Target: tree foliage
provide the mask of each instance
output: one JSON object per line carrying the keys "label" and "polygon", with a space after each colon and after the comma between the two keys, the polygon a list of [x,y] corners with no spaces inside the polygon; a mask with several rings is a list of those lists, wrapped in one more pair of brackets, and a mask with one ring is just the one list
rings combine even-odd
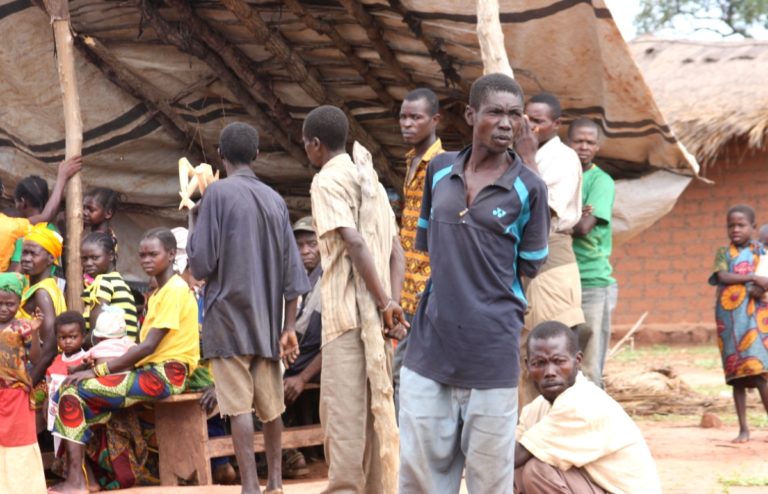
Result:
{"label": "tree foliage", "polygon": [[725,37],[736,35],[740,35],[746,38],[752,38],[751,32],[756,27],[768,27],[768,0],[641,0],[641,11],[636,18],[636,24],[641,33],[651,33],[661,29],[672,27],[676,20],[685,20],[690,24],[693,30],[708,30],[716,32]]}

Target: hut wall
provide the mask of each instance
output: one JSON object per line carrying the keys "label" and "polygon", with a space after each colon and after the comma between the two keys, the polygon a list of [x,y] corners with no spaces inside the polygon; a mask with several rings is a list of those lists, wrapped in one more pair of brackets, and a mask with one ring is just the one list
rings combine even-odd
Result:
{"label": "hut wall", "polygon": [[740,203],[751,205],[756,211],[758,225],[768,223],[768,147],[759,152],[745,152],[745,143],[735,142],[726,147],[722,158],[706,170],[706,177],[715,182],[713,186],[695,179],[683,193],[672,211],[651,227],[630,241],[615,248],[612,261],[619,286],[619,301],[614,317],[614,325],[619,333],[637,320],[644,311],[650,311],[646,324],[658,330],[688,332],[707,330],[710,340],[714,333],[714,287],[708,285],[707,280],[710,275],[716,249],[728,243],[725,221],[727,208]]}

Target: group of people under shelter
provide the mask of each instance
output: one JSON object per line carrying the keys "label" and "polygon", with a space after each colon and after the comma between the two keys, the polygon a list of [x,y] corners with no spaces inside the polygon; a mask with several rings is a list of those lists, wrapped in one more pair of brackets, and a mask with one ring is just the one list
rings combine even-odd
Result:
{"label": "group of people under shelter", "polygon": [[[301,135],[308,160],[318,171],[310,187],[312,215],[292,223],[284,199],[256,176],[251,166],[259,152],[259,132],[246,123],[231,123],[219,134],[219,158],[227,177],[210,185],[190,216],[190,229],[155,228],[143,234],[137,260],[151,281],[145,304],[132,302],[130,289],[116,269],[117,237],[109,225],[120,199],[108,188],[89,191],[84,199],[87,232],[81,247],[85,284],[83,314],[66,309],[57,276],[63,240],[54,223],[64,184],[82,166],[79,158],[63,162],[51,197],[32,203],[19,182],[14,210],[0,215],[0,490],[10,494],[47,491],[36,428],[52,430],[63,480],[48,491],[66,494],[141,484],[149,470],[141,419],[123,413],[189,390],[204,390],[201,406],[220,412],[209,424],[209,436],[229,423],[243,494],[261,493],[253,444],[254,429],[262,429],[266,450],[266,494],[282,493],[283,469],[300,470],[307,465],[300,451],[282,452],[282,423],[293,425],[318,415],[324,433],[329,493],[458,493],[463,479],[469,493],[661,493],[654,461],[637,425],[603,389],[602,374],[617,291],[610,263],[613,180],[592,162],[602,141],[601,127],[589,118],[571,121],[565,142],[560,140],[561,110],[557,97],[543,92],[526,101],[521,87],[509,76],[489,73],[472,83],[465,118],[472,130],[472,143],[460,151],[445,151],[437,134],[440,117],[439,99],[429,88],[414,89],[402,102],[399,121],[407,152],[400,226],[367,150],[357,143],[347,153],[349,121],[341,108],[323,105],[306,114]],[[308,383],[320,383],[319,400],[306,399]],[[225,458],[218,469],[226,479],[235,475],[231,463]],[[15,266],[9,262],[18,239],[21,255]]]}

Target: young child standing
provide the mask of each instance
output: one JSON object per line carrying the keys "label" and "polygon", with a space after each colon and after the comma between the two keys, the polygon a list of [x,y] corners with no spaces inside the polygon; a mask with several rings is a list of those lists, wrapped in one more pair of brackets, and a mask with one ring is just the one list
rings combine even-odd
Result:
{"label": "young child standing", "polygon": [[35,425],[35,412],[30,406],[30,395],[32,381],[27,369],[29,363],[35,361],[39,356],[40,351],[37,333],[42,321],[39,317],[29,320],[16,319],[15,315],[20,305],[22,291],[25,283],[23,277],[16,273],[1,273],[0,278],[0,492],[7,494],[45,494],[46,488],[41,454],[37,441]]}
{"label": "young child standing", "polygon": [[[86,353],[82,348],[85,336],[85,319],[78,311],[66,311],[57,316],[54,323],[57,345],[63,352],[58,354],[46,372],[46,379],[48,395],[47,420],[47,429],[52,432],[59,405],[53,398],[68,374],[68,367],[81,365]],[[54,436],[54,447],[57,451],[61,440]]]}
{"label": "young child standing", "polygon": [[120,274],[115,269],[115,263],[116,257],[114,239],[108,232],[90,232],[82,241],[80,254],[84,273],[84,290],[82,296],[84,303],[84,315],[86,322],[86,329],[90,331],[95,325],[103,306],[108,305],[120,308],[124,313],[128,337],[136,341],[138,336],[137,311],[133,295],[130,289]]}
{"label": "young child standing", "polygon": [[[752,238],[756,227],[754,209],[745,205],[736,205],[729,210],[727,216],[727,230],[731,245],[717,250],[713,273],[709,280],[710,284],[717,286],[716,299],[716,319],[719,345],[727,384],[733,386],[733,395],[740,428],[739,434],[732,442],[741,443],[749,441],[749,432],[746,416],[746,388],[757,388],[764,406],[768,414],[768,328],[764,325],[768,316],[768,306],[752,297],[752,287],[759,287],[759,291],[768,290],[768,278],[755,274],[761,257],[764,253],[763,247]],[[767,315],[758,317],[758,313]]]}
{"label": "young child standing", "polygon": [[109,223],[119,208],[122,202],[121,195],[115,190],[108,188],[92,188],[87,191],[83,198],[83,218],[84,226],[86,231],[107,233],[113,240],[115,253],[117,253],[118,245],[117,238]]}

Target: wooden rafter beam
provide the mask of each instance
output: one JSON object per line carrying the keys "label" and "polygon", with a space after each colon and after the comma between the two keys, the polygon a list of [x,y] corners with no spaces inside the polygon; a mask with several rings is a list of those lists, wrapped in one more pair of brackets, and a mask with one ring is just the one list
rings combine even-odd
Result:
{"label": "wooden rafter beam", "polygon": [[[399,80],[403,84],[412,89],[419,86],[411,75],[406,72],[392,50],[383,38],[382,29],[377,20],[356,0],[337,0],[351,16],[363,27],[369,40],[387,67]],[[443,115],[447,123],[451,125],[465,137],[470,136],[471,132],[463,117],[446,110]]]}
{"label": "wooden rafter beam", "polygon": [[228,88],[250,116],[254,118],[265,137],[273,139],[294,159],[300,163],[307,165],[306,156],[302,148],[293,141],[289,133],[290,126],[285,127],[280,121],[275,121],[260,108],[258,102],[245,85],[232,70],[219,56],[214,50],[192,36],[189,30],[181,30],[173,26],[163,18],[149,0],[139,0],[139,5],[143,13],[144,18],[148,20],[157,34],[163,41],[197,57],[209,66],[212,70]]}
{"label": "wooden rafter beam", "polygon": [[384,39],[382,35],[382,29],[374,17],[356,0],[337,0],[345,9],[360,25],[365,31],[368,38],[379,55],[382,60],[387,66],[396,78],[402,83],[409,87],[416,87],[416,84],[411,75],[405,71],[402,65],[397,59],[394,53]]}
{"label": "wooden rafter beam", "polygon": [[442,47],[442,41],[434,38],[426,33],[422,27],[422,21],[418,18],[404,6],[400,0],[389,0],[389,3],[393,10],[402,16],[404,21],[411,31],[425,46],[433,59],[437,62],[441,69],[446,80],[458,87],[464,92],[468,94],[470,86],[459,74],[454,65],[454,60]]}
{"label": "wooden rafter beam", "polygon": [[[394,172],[390,163],[392,158],[387,155],[378,140],[373,136],[357,121],[341,96],[331,90],[327,90],[320,81],[320,75],[315,69],[307,68],[304,62],[291,48],[286,40],[279,32],[270,29],[266,22],[261,18],[257,10],[243,0],[220,0],[224,5],[237,17],[255,38],[259,42],[283,64],[285,69],[303,90],[312,98],[320,104],[331,104],[340,108],[349,116],[350,130],[351,136],[361,142],[371,153],[379,171],[389,183],[399,188],[402,186],[402,179]],[[171,3],[181,2],[184,0],[167,0]]]}
{"label": "wooden rafter beam", "polygon": [[305,25],[316,32],[329,38],[337,49],[343,54],[351,65],[375,93],[384,106],[390,108],[393,112],[397,112],[397,103],[373,73],[369,64],[356,54],[355,48],[330,24],[308,13],[298,0],[284,0],[284,4],[290,9],[293,14],[303,21]]}
{"label": "wooden rafter beam", "polygon": [[117,59],[101,42],[90,36],[78,35],[75,41],[76,45],[90,62],[118,87],[138,100],[143,102],[151,111],[155,113],[155,117],[172,138],[181,144],[193,157],[198,162],[210,162],[217,157],[216,148],[209,143],[205,143],[197,130],[181,117],[172,107],[169,102],[170,98],[159,89],[134,72]]}
{"label": "wooden rafter beam", "polygon": [[179,21],[190,31],[192,36],[198,36],[201,41],[217,53],[220,57],[242,81],[253,97],[265,103],[284,127],[289,129],[293,124],[293,120],[285,105],[273,90],[270,78],[266,75],[258,72],[252,68],[255,62],[251,59],[238,47],[210,26],[208,22],[195,13],[190,3],[186,0],[165,0],[165,4],[175,10],[180,16]]}

